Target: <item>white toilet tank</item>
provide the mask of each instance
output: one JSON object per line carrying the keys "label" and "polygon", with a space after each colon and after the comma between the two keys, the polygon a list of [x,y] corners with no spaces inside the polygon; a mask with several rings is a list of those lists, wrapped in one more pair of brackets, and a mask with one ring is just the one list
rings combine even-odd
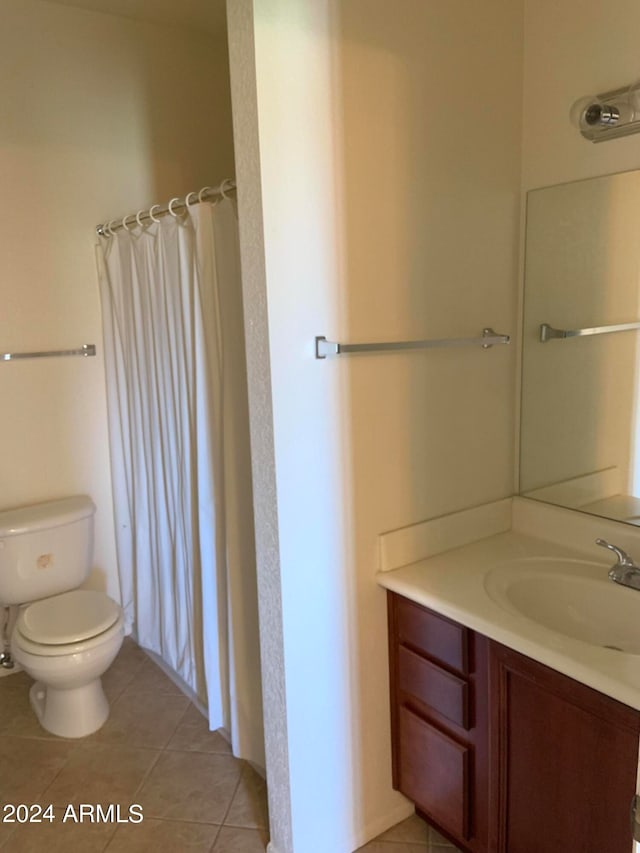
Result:
{"label": "white toilet tank", "polygon": [[93,518],[96,507],[88,496],[75,496],[0,512],[0,605],[22,604],[77,588],[89,576],[93,551]]}

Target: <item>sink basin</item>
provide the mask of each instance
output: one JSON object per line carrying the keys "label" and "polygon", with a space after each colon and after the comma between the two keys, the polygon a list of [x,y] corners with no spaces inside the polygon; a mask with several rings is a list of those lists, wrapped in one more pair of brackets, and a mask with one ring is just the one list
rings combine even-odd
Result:
{"label": "sink basin", "polygon": [[511,561],[489,572],[485,580],[485,588],[492,599],[509,611],[522,616],[558,633],[589,644],[635,655],[640,655],[640,591],[625,588],[607,579],[608,567],[600,563],[568,559],[542,558],[528,558]]}

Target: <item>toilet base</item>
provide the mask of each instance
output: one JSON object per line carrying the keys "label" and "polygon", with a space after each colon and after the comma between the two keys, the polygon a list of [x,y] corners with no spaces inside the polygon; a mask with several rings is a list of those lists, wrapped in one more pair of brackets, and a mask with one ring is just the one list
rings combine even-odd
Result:
{"label": "toilet base", "polygon": [[109,714],[109,706],[103,690],[100,677],[83,686],[70,689],[59,689],[47,685],[37,680],[30,689],[30,699],[31,705],[42,727],[53,734],[67,738],[79,738],[95,733],[106,721]]}

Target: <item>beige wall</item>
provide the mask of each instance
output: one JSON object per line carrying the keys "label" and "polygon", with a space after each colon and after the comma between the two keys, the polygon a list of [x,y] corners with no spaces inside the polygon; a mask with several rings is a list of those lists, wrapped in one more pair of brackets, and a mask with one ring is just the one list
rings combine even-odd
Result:
{"label": "beige wall", "polygon": [[94,359],[52,359],[0,365],[0,447],[0,508],[81,492],[90,494],[98,506],[94,581],[118,595],[111,500],[99,301],[94,260],[95,225],[106,218],[119,216],[234,174],[226,49],[206,36],[33,0],[0,0],[0,184],[3,190],[0,218],[0,351],[25,351],[75,347],[84,342],[97,343],[99,356]]}
{"label": "beige wall", "polygon": [[[257,534],[263,544],[261,607],[281,606],[287,724],[276,735],[287,738],[288,792],[284,784],[272,797],[284,815],[284,797],[291,803],[291,832],[283,819],[272,842],[277,850],[346,853],[411,810],[391,786],[385,594],[375,585],[377,535],[381,532],[510,494],[513,462],[514,350],[460,349],[315,361],[313,336],[352,341],[477,335],[489,323],[501,332],[514,333],[517,286],[517,232],[519,204],[522,11],[510,0],[447,3],[402,0],[391,7],[385,0],[258,0],[254,2],[259,164],[243,157],[253,144],[253,129],[245,114],[236,126],[236,141],[247,176],[254,180],[259,166],[262,194],[240,190],[240,202],[262,206],[263,220],[251,209],[256,233],[244,233],[245,290],[264,302],[259,311],[244,303],[250,328],[250,392],[255,436],[261,415],[273,419],[273,451],[264,443],[254,458],[255,499],[271,499],[274,475],[278,511]],[[251,62],[237,54],[232,72],[242,78]],[[265,377],[264,356],[267,343],[271,372]],[[267,312],[269,340],[265,342],[262,319]],[[270,378],[272,393],[267,406],[263,397]]]}
{"label": "beige wall", "polygon": [[[522,9],[510,0],[446,3],[405,0],[395,3],[352,0],[341,5],[340,46],[337,63],[342,104],[335,143],[341,163],[342,304],[334,325],[317,331],[344,341],[397,340],[475,336],[486,326],[514,335],[516,324],[522,38]],[[364,827],[373,827],[376,816],[388,812],[396,797],[390,791],[385,595],[373,584],[378,533],[510,495],[514,439],[513,407],[515,350],[500,346],[489,351],[469,348],[350,358],[329,366],[346,383],[345,426],[348,451],[344,463],[349,481],[352,555],[349,567],[353,613],[353,680],[357,686],[355,742],[358,804]]]}
{"label": "beige wall", "polygon": [[587,0],[525,0],[525,36],[523,154],[523,185],[526,189],[640,167],[640,138],[636,135],[595,145],[585,140],[569,121],[569,110],[573,102],[583,96],[631,84],[640,76],[638,61],[638,33],[640,29],[640,5],[634,0],[612,0],[606,3],[595,3]]}

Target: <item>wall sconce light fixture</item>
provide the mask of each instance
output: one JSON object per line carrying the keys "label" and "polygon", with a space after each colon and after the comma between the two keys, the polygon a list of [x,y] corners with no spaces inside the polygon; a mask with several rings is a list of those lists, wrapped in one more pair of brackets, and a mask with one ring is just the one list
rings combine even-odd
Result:
{"label": "wall sconce light fixture", "polygon": [[582,97],[571,106],[570,115],[572,122],[580,131],[583,137],[595,143],[640,132],[640,81],[636,81],[631,86],[605,92],[598,95]]}

